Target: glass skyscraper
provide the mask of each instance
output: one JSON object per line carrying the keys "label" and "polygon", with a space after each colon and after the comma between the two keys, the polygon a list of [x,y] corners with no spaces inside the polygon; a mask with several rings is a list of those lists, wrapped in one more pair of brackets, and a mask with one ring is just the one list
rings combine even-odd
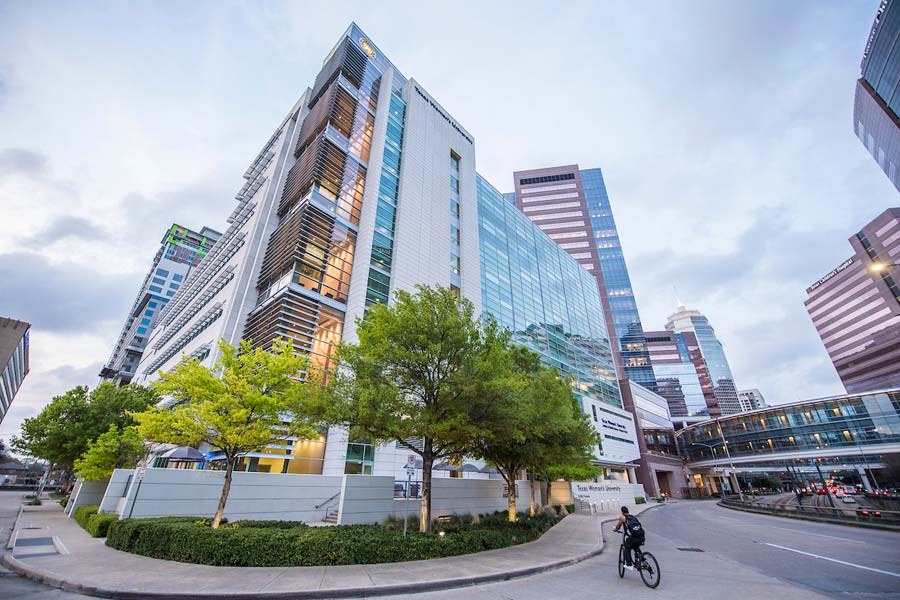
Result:
{"label": "glass skyscraper", "polygon": [[577,164],[514,172],[515,193],[503,195],[508,201],[514,200],[519,209],[534,222],[575,259],[586,270],[593,274],[601,294],[607,328],[615,338],[613,352],[619,378],[628,378],[651,390],[656,391],[656,383],[635,298],[601,169],[597,168],[581,170]]}
{"label": "glass skyscraper", "polygon": [[176,294],[192,269],[197,267],[220,236],[219,232],[206,227],[197,232],[174,223],[165,233],[149,270],[134,301],[109,359],[100,373],[101,378],[114,381],[121,385],[131,383],[151,333],[166,305]]}
{"label": "glass skyscraper", "polygon": [[608,332],[603,317],[603,310],[595,279],[489,183],[479,176],[477,180],[479,232],[481,271],[481,301],[483,314],[493,316],[500,325],[510,330],[515,341],[538,353],[544,362],[573,378],[573,391],[603,440],[597,459],[621,464],[639,457],[631,415],[624,410],[617,381]]}
{"label": "glass skyscraper", "polygon": [[878,10],[866,45],[861,64],[861,76],[857,81],[854,103],[854,132],[896,188],[900,191],[900,115],[900,31],[900,9],[896,0],[883,0]]}
{"label": "glass skyscraper", "polygon": [[699,312],[694,310],[688,310],[683,306],[679,306],[674,314],[669,317],[666,329],[676,333],[691,333],[695,336],[698,348],[708,372],[708,376],[717,405],[723,415],[737,414],[741,412],[741,407],[732,373],[722,345],[707,318]]}

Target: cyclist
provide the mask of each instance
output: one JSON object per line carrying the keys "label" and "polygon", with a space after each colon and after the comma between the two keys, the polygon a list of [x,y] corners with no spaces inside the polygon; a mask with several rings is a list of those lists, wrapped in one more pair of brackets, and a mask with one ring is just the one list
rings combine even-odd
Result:
{"label": "cyclist", "polygon": [[619,532],[623,527],[626,535],[624,543],[625,551],[625,568],[628,570],[633,570],[632,551],[637,556],[636,552],[645,540],[645,534],[641,524],[635,516],[629,514],[627,506],[621,506],[621,515],[614,529],[615,532]]}

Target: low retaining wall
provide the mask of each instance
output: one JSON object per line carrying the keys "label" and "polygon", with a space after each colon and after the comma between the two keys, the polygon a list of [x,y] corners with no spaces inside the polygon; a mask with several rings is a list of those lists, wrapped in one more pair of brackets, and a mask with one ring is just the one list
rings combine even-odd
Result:
{"label": "low retaining wall", "polygon": [[[110,489],[101,506],[118,506],[113,510],[125,518],[172,516],[214,516],[224,481],[224,471],[216,471],[149,468],[140,478],[136,473],[131,479],[122,502],[120,482],[122,475],[116,472],[113,478],[117,483],[116,489]],[[323,520],[327,507],[320,506],[340,491],[342,478],[330,476],[235,472],[224,516],[232,521],[244,519],[294,520],[311,522]]]}
{"label": "low retaining wall", "polygon": [[[342,490],[342,500],[338,523],[343,524],[358,524],[381,523],[389,516],[402,517],[406,514],[419,515],[421,499],[417,498],[407,500],[394,498],[394,478],[362,475],[345,475]],[[432,518],[457,514],[478,514],[491,513],[508,508],[508,499],[504,497],[505,485],[501,480],[450,478],[432,479]],[[517,507],[519,511],[526,510],[530,504],[530,481],[517,481]]]}
{"label": "low retaining wall", "polygon": [[80,506],[99,505],[106,492],[109,480],[95,481],[86,481],[80,478],[75,485],[64,510],[70,516],[74,515],[74,510]]}
{"label": "low retaining wall", "polygon": [[[728,500],[720,500],[716,504],[730,509],[767,515],[801,520],[805,520],[867,528],[895,531],[900,531],[900,524],[883,522],[879,522],[877,517],[866,519],[855,517],[839,517],[807,511],[787,511]],[[825,511],[842,509],[832,509],[824,507],[817,507]]]}

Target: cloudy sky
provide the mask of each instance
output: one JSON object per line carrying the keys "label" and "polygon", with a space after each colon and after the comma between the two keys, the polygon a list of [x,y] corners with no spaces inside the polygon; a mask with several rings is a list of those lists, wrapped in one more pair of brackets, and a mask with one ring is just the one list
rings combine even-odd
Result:
{"label": "cloudy sky", "polygon": [[80,383],[93,386],[166,227],[173,222],[224,229],[243,171],[317,72],[324,57],[352,19],[356,21],[407,76],[414,77],[476,137],[479,171],[502,190],[511,190],[513,170],[572,163],[603,168],[645,328],[661,328],[675,305],[674,286],[683,303],[707,314],[724,343],[739,387],[759,387],[772,404],[843,391],[804,309],[805,288],[849,255],[848,237],[885,208],[898,205],[897,194],[852,133],[852,99],[861,56],[878,0],[847,2],[776,2],[746,2],[589,3],[195,2],[48,3],[0,1],[0,314],[32,322],[32,369],[0,429],[5,439],[54,395]]}

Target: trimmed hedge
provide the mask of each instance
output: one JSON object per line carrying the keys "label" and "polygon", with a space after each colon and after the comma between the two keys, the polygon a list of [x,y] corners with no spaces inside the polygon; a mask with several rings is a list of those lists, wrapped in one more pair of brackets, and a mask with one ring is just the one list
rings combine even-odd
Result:
{"label": "trimmed hedge", "polygon": [[92,505],[87,505],[76,508],[73,515],[74,520],[93,537],[106,537],[111,524],[119,520],[118,515],[113,513],[106,513],[102,514],[98,513],[100,506]]}
{"label": "trimmed hedge", "polygon": [[188,517],[172,519],[128,519],[116,521],[110,525],[106,545],[117,549],[155,558],[200,564],[223,566],[319,566],[379,563],[436,558],[478,552],[532,541],[560,520],[552,516],[523,517],[516,524],[506,521],[505,513],[482,516],[479,526],[463,520],[435,524],[435,533],[409,532],[405,541],[401,532],[390,526],[357,525],[328,527],[312,527],[296,522],[241,521],[214,530],[202,519]]}
{"label": "trimmed hedge", "polygon": [[95,505],[86,505],[75,508],[73,515],[74,520],[83,528],[87,530],[88,519],[93,515],[98,514],[99,510],[99,506]]}
{"label": "trimmed hedge", "polygon": [[637,496],[633,499],[635,500],[635,504],[642,504],[646,503],[646,498],[642,496]]}

